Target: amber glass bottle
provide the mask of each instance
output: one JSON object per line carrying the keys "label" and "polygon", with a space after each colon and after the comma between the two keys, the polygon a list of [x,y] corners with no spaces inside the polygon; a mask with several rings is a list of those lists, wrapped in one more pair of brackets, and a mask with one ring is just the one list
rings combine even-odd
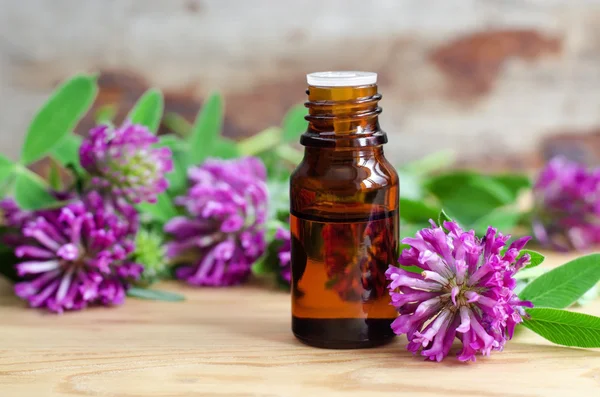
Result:
{"label": "amber glass bottle", "polygon": [[386,135],[379,127],[378,116],[381,111],[375,73],[359,72],[324,72],[308,74],[308,129],[300,139],[306,150],[303,160],[292,175],[290,191],[291,202],[292,266],[292,329],[298,339],[309,345],[328,348],[360,348],[381,345],[391,340],[394,335],[389,326],[397,315],[390,302],[385,274],[388,265],[397,263],[399,223],[399,180],[394,168],[384,157],[382,145],[388,141]]}

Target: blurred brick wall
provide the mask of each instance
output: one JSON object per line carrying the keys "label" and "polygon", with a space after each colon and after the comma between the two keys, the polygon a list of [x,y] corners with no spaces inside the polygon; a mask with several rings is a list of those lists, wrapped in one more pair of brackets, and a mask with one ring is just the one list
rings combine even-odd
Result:
{"label": "blurred brick wall", "polygon": [[14,157],[31,116],[55,84],[76,71],[101,71],[101,103],[119,102],[125,110],[148,85],[158,86],[167,92],[167,108],[191,118],[209,92],[218,88],[226,97],[226,134],[233,137],[246,136],[278,123],[288,107],[304,100],[304,73],[317,70],[354,69],[378,71],[383,99],[382,126],[390,133],[389,156],[397,164],[443,148],[455,149],[463,162],[519,168],[535,163],[542,153],[566,152],[592,159],[600,159],[597,130],[600,126],[600,1],[584,0],[403,0],[306,0],[302,1],[242,0],[0,0],[0,151]]}

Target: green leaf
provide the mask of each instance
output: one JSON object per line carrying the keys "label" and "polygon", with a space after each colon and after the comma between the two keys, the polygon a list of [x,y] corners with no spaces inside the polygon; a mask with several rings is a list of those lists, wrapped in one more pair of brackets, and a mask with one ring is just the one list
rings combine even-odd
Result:
{"label": "green leaf", "polygon": [[72,165],[76,166],[76,168],[81,169],[79,161],[79,150],[82,141],[82,137],[74,134],[67,134],[61,141],[52,151],[52,157],[65,167]]}
{"label": "green leaf", "polygon": [[223,100],[220,94],[214,93],[207,99],[198,115],[192,128],[192,131],[188,139],[190,151],[190,158],[193,164],[200,164],[206,158],[212,155],[221,131],[224,112],[223,105]]}
{"label": "green leaf", "polygon": [[450,222],[454,221],[449,217],[444,210],[443,208],[439,213],[438,217],[437,218],[437,222],[438,226],[443,226],[443,223],[446,222]]}
{"label": "green leaf", "polygon": [[15,189],[15,200],[23,210],[35,210],[48,207],[58,202],[48,191],[48,185],[36,174],[24,168],[17,169]]}
{"label": "green leaf", "polygon": [[589,348],[596,348],[600,347],[600,317],[597,317],[585,314],[550,308],[534,308],[526,310],[531,317],[524,320],[523,325],[539,335],[552,342],[563,346]]}
{"label": "green leaf", "polygon": [[400,240],[401,240],[407,237],[415,237],[416,233],[424,228],[428,228],[432,225],[426,224],[428,223],[418,224],[412,224],[407,222],[403,219],[400,219]]}
{"label": "green leaf", "polygon": [[437,220],[440,212],[440,208],[436,208],[424,202],[401,197],[400,198],[400,217],[410,223],[427,223],[430,219]]}
{"label": "green leaf", "polygon": [[414,161],[408,163],[399,168],[403,171],[410,173],[414,175],[423,176],[451,167],[456,160],[456,153],[451,150],[445,150],[433,153]]}
{"label": "green leaf", "polygon": [[285,214],[289,217],[290,202],[289,191],[289,181],[282,181],[270,179],[267,182],[267,188],[269,196],[268,219],[278,219],[279,214]]}
{"label": "green leaf", "polygon": [[192,130],[192,124],[186,120],[183,116],[175,113],[166,113],[164,117],[162,122],[165,127],[181,137],[188,137]]}
{"label": "green leaf", "polygon": [[304,157],[304,152],[300,151],[289,145],[281,145],[276,147],[274,152],[276,156],[280,159],[285,161],[295,166],[301,163]]}
{"label": "green leaf", "polygon": [[163,135],[159,137],[159,146],[164,147],[168,147],[172,150],[173,166],[173,170],[165,175],[169,182],[169,186],[168,190],[173,196],[178,195],[184,190],[187,180],[187,170],[190,165],[188,160],[189,154],[185,146],[185,142],[177,136],[172,134],[167,135]]}
{"label": "green leaf", "polygon": [[149,215],[153,220],[163,223],[165,223],[174,217],[178,215],[176,208],[175,208],[171,199],[166,193],[162,193],[158,195],[156,203],[142,203],[137,205],[138,210],[145,214]]}
{"label": "green leaf", "polygon": [[235,141],[227,138],[219,137],[216,142],[212,156],[224,159],[229,159],[236,158],[241,156],[240,151],[239,151]]}
{"label": "green leaf", "polygon": [[180,138],[176,135],[172,134],[163,135],[159,136],[159,140],[158,147],[169,147],[173,151],[179,151],[185,149],[185,141]]}
{"label": "green leaf", "polygon": [[582,297],[577,300],[576,305],[579,306],[584,306],[594,301],[598,298],[598,284],[597,284],[585,293]]}
{"label": "green leaf", "polygon": [[517,174],[504,174],[498,175],[492,177],[495,181],[501,184],[509,191],[512,196],[514,201],[518,197],[519,193],[523,190],[531,187],[531,181],[529,177],[525,175]]}
{"label": "green leaf", "polygon": [[113,120],[118,112],[118,107],[114,104],[107,104],[97,109],[95,113],[94,118],[97,124],[106,124],[111,125]]}
{"label": "green leaf", "polygon": [[600,254],[592,254],[580,257],[552,270],[547,272],[529,283],[519,295],[520,299],[530,301],[536,306],[556,308],[565,308],[573,304],[600,280]]}
{"label": "green leaf", "polygon": [[440,200],[443,208],[454,218],[462,224],[467,225],[471,225],[481,218],[495,209],[509,204],[513,201],[513,197],[510,191],[502,184],[489,177],[470,172],[460,171],[437,176],[429,179],[425,185],[427,189]]}
{"label": "green leaf", "polygon": [[399,176],[400,182],[400,197],[402,197],[414,200],[420,200],[423,196],[422,182],[419,177],[409,172],[401,170],[397,170]]}
{"label": "green leaf", "polygon": [[13,173],[15,169],[16,164],[9,159],[4,156],[0,154],[0,185],[4,183]]}
{"label": "green leaf", "polygon": [[164,101],[163,96],[160,90],[152,88],[146,91],[131,110],[126,118],[135,124],[140,124],[145,126],[154,133],[158,130],[164,109]]}
{"label": "green leaf", "polygon": [[518,259],[519,259],[526,254],[530,254],[530,263],[522,269],[521,268],[521,272],[523,270],[530,269],[536,267],[541,264],[545,260],[545,256],[540,253],[536,251],[525,249],[523,249],[517,258]]}
{"label": "green leaf", "polygon": [[254,135],[239,141],[237,144],[239,152],[244,155],[250,156],[269,151],[279,145],[281,141],[281,129],[277,127],[270,127]]}
{"label": "green leaf", "polygon": [[409,272],[416,273],[420,274],[421,273],[425,270],[417,266],[409,266],[397,265],[399,268]]}
{"label": "green leaf", "polygon": [[475,230],[477,235],[484,235],[487,231],[488,227],[492,226],[502,232],[507,233],[513,229],[521,217],[522,214],[510,208],[502,207],[491,211],[475,221],[470,227]]}
{"label": "green leaf", "polygon": [[279,275],[280,265],[278,255],[278,251],[282,243],[281,241],[276,240],[272,240],[265,251],[265,252],[252,266],[252,273],[257,276],[271,275],[274,274]]}
{"label": "green leaf", "polygon": [[128,296],[149,300],[165,301],[174,302],[184,301],[185,297],[179,294],[171,292],[152,289],[148,289],[136,287],[131,287],[127,292]]}
{"label": "green leaf", "polygon": [[534,268],[526,268],[522,269],[515,274],[514,277],[517,280],[523,280],[529,282],[534,279],[537,278],[548,271],[549,270],[543,267],[536,267]]}
{"label": "green leaf", "polygon": [[35,162],[51,151],[66,135],[72,131],[91,106],[97,93],[96,76],[77,75],[57,88],[57,89],[46,103],[38,112],[30,125],[26,136],[21,155],[21,163],[26,165]]}
{"label": "green leaf", "polygon": [[50,165],[48,180],[50,186],[53,190],[58,191],[62,190],[62,182],[60,172],[60,168],[58,164],[54,161],[52,161]]}
{"label": "green leaf", "polygon": [[305,117],[308,113],[307,109],[302,103],[291,108],[284,117],[282,125],[283,132],[282,137],[283,142],[290,143],[294,143],[299,142],[300,135],[306,131],[309,123],[305,119]]}

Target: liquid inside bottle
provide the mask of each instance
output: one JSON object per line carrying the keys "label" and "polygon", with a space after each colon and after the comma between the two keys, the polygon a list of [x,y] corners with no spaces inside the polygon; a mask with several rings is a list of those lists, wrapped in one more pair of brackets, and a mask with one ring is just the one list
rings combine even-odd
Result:
{"label": "liquid inside bottle", "polygon": [[382,144],[386,142],[385,133],[378,128],[377,116],[381,110],[376,104],[380,98],[372,74],[365,73],[372,79],[354,82],[343,77],[332,79],[334,85],[312,85],[309,74],[308,130],[300,141],[306,146],[304,159],[292,176],[291,187],[292,283],[292,329],[297,338],[310,345],[328,348],[356,348],[376,346],[390,341],[394,335],[389,325],[397,315],[390,303],[385,274],[389,264],[396,264],[398,255],[398,178],[394,169],[383,156]]}

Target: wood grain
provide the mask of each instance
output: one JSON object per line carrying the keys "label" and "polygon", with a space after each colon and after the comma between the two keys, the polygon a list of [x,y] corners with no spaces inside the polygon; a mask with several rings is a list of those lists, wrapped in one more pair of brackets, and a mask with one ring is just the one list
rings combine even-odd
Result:
{"label": "wood grain", "polygon": [[[173,283],[164,283],[159,288],[182,291],[188,299],[182,303],[153,302],[129,299],[125,306],[115,309],[100,308],[58,316],[25,309],[24,304],[12,295],[10,284],[1,281],[0,289],[0,397],[34,396],[174,397],[189,396],[404,396],[485,396],[496,397],[562,396],[600,396],[600,350],[567,349],[555,346],[523,328],[505,350],[471,364],[460,363],[451,357],[439,365],[414,358],[404,350],[404,337],[383,348],[355,351],[322,350],[306,347],[295,340],[290,331],[289,294],[254,285],[225,289],[193,289]],[[585,312],[600,316],[600,300],[583,308]],[[552,256],[549,263],[562,263],[567,257]]]}
{"label": "wood grain", "polygon": [[[486,166],[530,167],[541,142],[555,133],[577,135],[600,127],[600,2],[592,0],[501,1],[497,0],[392,1],[368,2],[357,0],[305,0],[301,1],[245,0],[110,0],[0,0],[0,152],[15,159],[30,119],[58,82],[81,71],[115,72],[137,77],[186,101],[167,101],[167,106],[180,104],[177,110],[192,117],[203,100],[216,89],[225,95],[226,132],[232,136],[246,136],[280,124],[286,109],[305,100],[305,73],[320,70],[368,70],[378,72],[382,103],[381,127],[390,135],[385,155],[396,165],[442,149],[453,149],[463,161],[478,159]],[[116,81],[126,96],[137,98],[133,79]],[[127,102],[112,98],[128,112]]]}

